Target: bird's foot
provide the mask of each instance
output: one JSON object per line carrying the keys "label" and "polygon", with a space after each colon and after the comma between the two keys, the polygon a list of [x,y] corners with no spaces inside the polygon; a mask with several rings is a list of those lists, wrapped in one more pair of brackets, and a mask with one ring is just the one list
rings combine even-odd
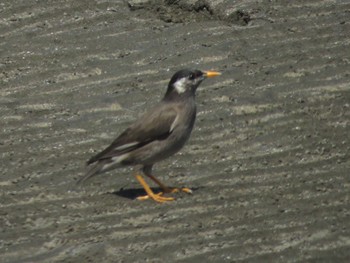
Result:
{"label": "bird's foot", "polygon": [[189,188],[183,188],[169,187],[165,185],[159,180],[151,174],[149,173],[147,173],[147,176],[157,184],[158,184],[165,194],[166,193],[171,193],[184,192],[190,194],[192,194],[192,190]]}
{"label": "bird's foot", "polygon": [[141,201],[145,200],[152,199],[157,202],[162,203],[175,200],[175,198],[171,197],[166,197],[162,196],[163,194],[163,192],[160,192],[156,194],[155,193],[151,193],[146,195],[137,197],[137,200],[141,200]]}
{"label": "bird's foot", "polygon": [[171,197],[166,197],[162,195],[165,193],[175,193],[182,192],[190,194],[192,194],[192,190],[189,188],[173,188],[167,187],[162,190],[165,192],[153,193],[153,192],[149,194],[142,196],[137,197],[137,200],[144,201],[144,200],[153,199],[154,201],[162,203],[175,200],[175,198]]}
{"label": "bird's foot", "polygon": [[162,190],[166,193],[174,193],[183,192],[188,194],[192,194],[193,193],[191,189],[189,188],[177,188],[167,187]]}
{"label": "bird's foot", "polygon": [[147,194],[148,195],[138,197],[137,199],[139,200],[143,200],[152,199],[157,202],[162,203],[175,200],[173,197],[166,197],[162,196],[163,194],[163,192],[162,192],[155,194],[151,189],[147,183],[145,181],[141,175],[136,174],[136,178],[144,188]]}

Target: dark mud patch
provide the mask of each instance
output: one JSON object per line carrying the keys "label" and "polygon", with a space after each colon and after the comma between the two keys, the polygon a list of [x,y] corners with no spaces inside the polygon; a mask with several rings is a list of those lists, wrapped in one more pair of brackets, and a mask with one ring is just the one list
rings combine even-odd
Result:
{"label": "dark mud patch", "polygon": [[211,20],[216,20],[213,11],[210,6],[206,1],[198,1],[194,4],[189,4],[184,1],[166,0],[158,0],[154,1],[128,1],[128,5],[131,11],[142,11],[146,10],[156,15],[157,18],[167,23],[185,23],[193,21],[195,22]]}
{"label": "dark mud patch", "polygon": [[178,0],[159,0],[143,1],[135,0],[133,1],[128,1],[128,6],[131,11],[142,11],[146,10],[156,15],[157,18],[167,23],[186,23],[190,22],[213,21],[221,21],[229,24],[243,26],[248,25],[251,19],[249,12],[239,9],[232,10],[228,15],[224,15],[222,10],[213,8],[211,3],[209,1],[201,0],[193,2]]}
{"label": "dark mud patch", "polygon": [[229,15],[225,20],[226,22],[237,25],[243,26],[247,26],[251,20],[251,15],[250,17],[249,13],[243,10],[236,10],[236,11]]}

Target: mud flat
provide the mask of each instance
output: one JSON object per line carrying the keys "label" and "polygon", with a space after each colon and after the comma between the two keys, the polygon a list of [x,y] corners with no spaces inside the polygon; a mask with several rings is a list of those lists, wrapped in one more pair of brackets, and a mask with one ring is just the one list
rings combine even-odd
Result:
{"label": "mud flat", "polygon": [[[0,172],[0,262],[303,262],[349,262],[350,254],[350,57],[350,1],[293,1],[287,4],[277,1],[49,1],[17,0],[1,2],[0,7],[0,151],[1,155]],[[163,96],[167,82],[174,72],[182,68],[215,69],[223,72],[222,77],[206,81],[197,92],[198,118],[190,141],[180,153],[155,167],[155,174],[170,185],[195,188],[194,195],[178,194],[175,202],[159,205],[150,201],[140,202],[133,199],[142,191],[128,168],[94,178],[77,188],[75,182],[85,171],[84,161],[108,144],[143,111]]]}

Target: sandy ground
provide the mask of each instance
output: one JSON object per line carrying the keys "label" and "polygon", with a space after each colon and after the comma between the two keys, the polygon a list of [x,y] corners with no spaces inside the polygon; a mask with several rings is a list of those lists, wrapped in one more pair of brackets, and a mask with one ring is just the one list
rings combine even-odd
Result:
{"label": "sandy ground", "polygon": [[[116,1],[61,1],[7,0],[0,3],[0,151],[1,155],[0,176],[1,199],[0,206],[0,262],[350,262],[350,51],[350,1]],[[195,188],[194,195],[176,194],[176,201],[165,204],[134,200],[135,196],[144,193],[128,169],[122,169],[99,176],[76,188],[75,181],[85,173],[85,160],[106,146],[141,113],[163,96],[167,83],[174,72],[183,68],[214,69],[224,72],[220,78],[207,80],[197,91],[198,118],[190,141],[180,153],[155,167],[155,174],[169,185]]]}

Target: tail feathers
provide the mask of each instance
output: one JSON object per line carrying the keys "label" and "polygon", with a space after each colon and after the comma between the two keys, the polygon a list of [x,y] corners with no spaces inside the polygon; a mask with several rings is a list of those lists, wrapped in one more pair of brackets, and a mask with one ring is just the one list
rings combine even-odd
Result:
{"label": "tail feathers", "polygon": [[[78,184],[83,182],[98,174],[106,172],[116,168],[118,168],[125,165],[125,161],[129,156],[129,154],[125,154],[123,155],[110,158],[106,158],[98,160],[91,164],[92,165],[90,169],[86,174],[86,175],[78,180],[77,183]],[[88,163],[89,164],[90,160]]]}
{"label": "tail feathers", "polygon": [[86,175],[79,179],[76,184],[79,184],[85,181],[102,172],[103,166],[104,168],[104,163],[96,162],[98,163],[94,164],[86,174]]}

